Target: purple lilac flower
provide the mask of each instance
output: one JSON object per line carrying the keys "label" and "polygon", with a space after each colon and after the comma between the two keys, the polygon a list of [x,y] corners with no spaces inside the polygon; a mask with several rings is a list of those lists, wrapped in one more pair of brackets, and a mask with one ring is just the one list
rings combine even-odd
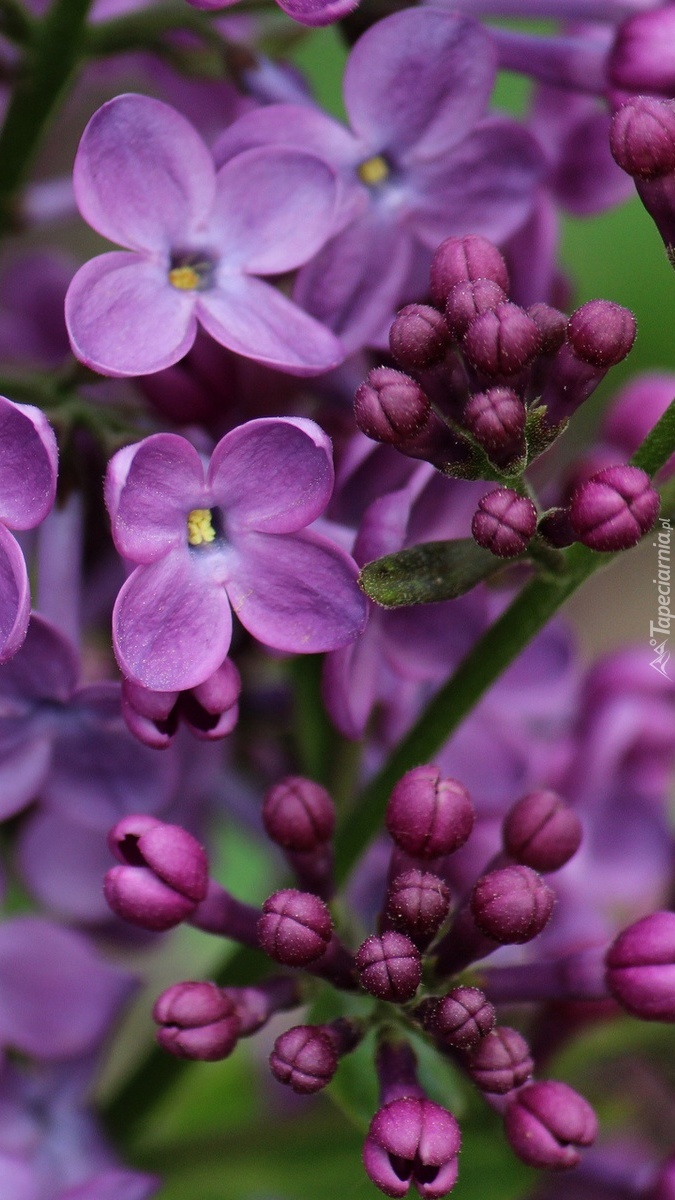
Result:
{"label": "purple lilac flower", "polygon": [[216,446],[206,471],[197,451],[184,439],[172,434],[157,434],[117,453],[109,465],[105,492],[116,545],[122,555],[138,565],[118,595],[113,620],[115,650],[123,673],[147,688],[179,691],[202,684],[222,663],[230,646],[233,608],[244,626],[260,641],[278,650],[310,653],[345,645],[363,629],[367,602],[355,583],[356,567],[350,557],[329,540],[305,528],[324,510],[333,489],[331,442],[315,423],[299,418],[254,420],[228,433]]}
{"label": "purple lilac flower", "polygon": [[259,149],[226,164],[216,174],[210,153],[188,120],[166,104],[144,96],[129,94],[112,99],[95,113],[84,132],[74,166],[76,199],[84,217],[99,233],[127,249],[94,258],[76,273],[66,296],[66,320],[73,350],[83,362],[104,374],[124,376],[152,373],[177,362],[193,345],[199,323],[216,341],[242,354],[301,375],[324,371],[338,364],[343,354],[335,337],[258,276],[284,273],[307,261],[329,237],[334,227],[335,183],[332,171],[315,157],[287,149]]}
{"label": "purple lilac flower", "polygon": [[[295,20],[307,26],[318,27],[328,25],[339,20],[350,12],[356,7],[358,0],[277,0],[280,8]],[[187,0],[196,8],[209,11],[218,10],[231,7],[238,0]]]}

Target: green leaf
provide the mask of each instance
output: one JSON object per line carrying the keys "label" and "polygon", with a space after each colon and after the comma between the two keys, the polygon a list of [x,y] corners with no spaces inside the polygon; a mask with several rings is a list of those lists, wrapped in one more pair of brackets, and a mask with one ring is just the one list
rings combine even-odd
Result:
{"label": "green leaf", "polygon": [[359,584],[369,597],[383,607],[396,607],[449,600],[460,596],[504,567],[504,562],[488,551],[483,549],[471,538],[450,541],[424,543],[373,561],[363,568],[359,577]]}
{"label": "green leaf", "polygon": [[629,460],[631,464],[647,472],[650,476],[655,474],[669,458],[675,447],[675,400],[673,400],[654,427],[650,431],[640,446]]}

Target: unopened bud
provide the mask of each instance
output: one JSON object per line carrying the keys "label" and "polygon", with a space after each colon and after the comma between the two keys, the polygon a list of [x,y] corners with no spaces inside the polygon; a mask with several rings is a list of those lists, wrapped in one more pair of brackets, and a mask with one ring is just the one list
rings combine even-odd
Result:
{"label": "unopened bud", "polygon": [[447,1045],[466,1050],[473,1048],[495,1027],[496,1017],[494,1008],[482,991],[476,987],[460,986],[451,990],[447,995],[436,1001],[426,1002],[429,1006],[423,1014],[422,1018],[425,1029]]}
{"label": "unopened bud", "polygon": [[537,521],[537,511],[532,501],[509,488],[498,488],[482,497],[472,520],[472,534],[477,544],[498,556],[505,558],[516,557],[525,551],[536,529]]}
{"label": "unopened bud", "polygon": [[529,1166],[559,1170],[576,1166],[580,1159],[579,1149],[591,1145],[597,1136],[598,1124],[594,1111],[587,1101],[565,1083],[554,1081],[532,1083],[522,1089],[507,1108],[504,1118],[505,1133],[516,1154]]}
{"label": "unopened bud", "polygon": [[569,510],[571,524],[579,541],[591,549],[602,552],[622,551],[635,546],[655,522],[660,506],[660,496],[652,486],[648,475],[639,468],[628,465],[618,465],[603,469],[580,485],[572,497]]}
{"label": "unopened bud", "polygon": [[431,412],[430,402],[418,383],[402,372],[386,367],[380,367],[372,370],[356,391],[354,409],[356,422],[360,430],[373,440],[394,445],[411,439],[424,430]]}
{"label": "unopened bud", "polygon": [[483,392],[472,395],[466,405],[462,417],[465,426],[496,466],[504,466],[524,454],[525,448],[524,432],[527,416],[525,405],[518,395],[509,388],[497,386]]}
{"label": "unopened bud", "polygon": [[606,955],[606,980],[608,988],[617,1001],[630,1013],[644,1020],[675,1022],[675,912],[664,911],[650,914],[622,931],[615,940]]}
{"label": "unopened bud", "polygon": [[646,180],[655,179],[675,171],[675,102],[650,96],[637,96],[628,101],[614,113],[610,128],[610,146],[613,156],[620,167],[631,177]]}
{"label": "unopened bud", "polygon": [[276,1039],[269,1061],[271,1071],[278,1081],[287,1085],[299,1094],[309,1094],[319,1091],[330,1082],[338,1067],[338,1056],[334,1043],[324,1026],[299,1025],[288,1030]]}
{"label": "unopened bud", "polygon": [[425,947],[439,930],[449,912],[450,902],[450,892],[443,880],[431,873],[414,868],[397,876],[390,886],[387,897],[385,915],[393,927],[408,936],[420,948]]}
{"label": "unopened bud", "polygon": [[405,774],[395,786],[389,800],[386,813],[386,824],[390,835],[397,845],[411,857],[426,860],[452,853],[465,843],[473,828],[475,812],[468,793],[456,780],[442,778],[439,768],[430,765],[414,768]]}
{"label": "unopened bud", "polygon": [[637,330],[635,318],[627,308],[607,300],[597,299],[588,302],[573,312],[569,319],[567,330],[568,340],[578,358],[592,366],[605,369],[618,364],[628,355],[634,343]]}
{"label": "unopened bud", "polygon": [[502,1095],[522,1085],[531,1077],[534,1066],[528,1045],[524,1038],[515,1030],[505,1026],[499,1026],[486,1034],[475,1049],[471,1051],[467,1059],[467,1069],[472,1079],[481,1090],[488,1093]]}
{"label": "unopened bud", "polygon": [[240,1031],[235,1005],[230,997],[213,983],[188,981],[174,985],[159,996],[153,1008],[153,1018],[158,1025],[157,1040],[161,1047],[176,1057],[204,1061],[218,1061],[227,1057],[235,1047]]}
{"label": "unopened bud", "polygon": [[392,930],[384,932],[381,936],[372,935],[363,942],[356,955],[356,965],[361,985],[365,990],[379,999],[396,1003],[405,1003],[413,997],[421,981],[422,970],[420,954],[412,941],[402,933]]}
{"label": "unopened bud", "polygon": [[541,349],[541,338],[537,325],[522,308],[510,302],[504,302],[473,319],[465,334],[462,345],[465,356],[476,370],[490,377],[509,377],[520,373],[533,361]]}
{"label": "unopened bud", "polygon": [[582,837],[582,825],[576,813],[557,793],[545,789],[527,794],[510,809],[503,823],[503,841],[506,852],[519,863],[540,872],[556,872],[571,859],[579,847]]}
{"label": "unopened bud", "polygon": [[291,889],[282,889],[271,896],[264,902],[261,917],[258,923],[258,936],[262,949],[276,961],[288,966],[301,967],[314,962],[324,954],[330,942],[333,928],[330,913],[325,903],[316,895]]}
{"label": "unopened bud", "polygon": [[389,341],[392,355],[404,370],[411,370],[428,368],[441,361],[449,345],[448,329],[443,317],[434,307],[420,304],[410,304],[399,311],[390,329]]}
{"label": "unopened bud", "polygon": [[265,796],[262,813],[263,821],[268,836],[277,844],[287,849],[300,852],[309,852],[331,840],[335,825],[335,809],[331,798],[325,788],[311,780],[296,776],[291,776],[274,785]]}
{"label": "unopened bud", "polygon": [[467,235],[462,237],[454,236],[447,239],[437,248],[432,261],[430,276],[431,295],[433,300],[440,308],[444,308],[450,291],[457,283],[479,279],[489,279],[495,281],[508,295],[509,285],[508,271],[503,257],[495,245],[480,235]]}
{"label": "unopened bud", "polygon": [[104,891],[109,905],[118,916],[145,929],[163,931],[172,928],[190,916],[206,895],[208,887],[208,864],[204,850],[194,837],[181,827],[167,824],[149,816],[128,816],[118,823],[109,834],[108,844],[121,865],[112,868],[105,876]]}
{"label": "unopened bud", "polygon": [[472,914],[479,929],[489,937],[503,944],[522,944],[530,941],[542,931],[550,918],[555,901],[555,893],[536,872],[526,866],[516,865],[491,871],[478,880],[472,892],[470,904]]}
{"label": "unopened bud", "polygon": [[445,310],[447,325],[454,338],[458,341],[463,337],[472,321],[478,316],[495,308],[507,299],[506,293],[494,280],[482,278],[474,280],[466,280],[456,284],[448,294]]}

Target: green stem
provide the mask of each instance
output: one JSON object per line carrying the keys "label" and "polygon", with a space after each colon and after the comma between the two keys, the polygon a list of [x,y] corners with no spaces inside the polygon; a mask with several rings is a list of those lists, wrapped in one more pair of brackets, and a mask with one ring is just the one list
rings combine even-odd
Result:
{"label": "green stem", "polygon": [[33,36],[34,22],[32,17],[17,0],[0,0],[0,30],[4,36],[20,45],[29,42]]}

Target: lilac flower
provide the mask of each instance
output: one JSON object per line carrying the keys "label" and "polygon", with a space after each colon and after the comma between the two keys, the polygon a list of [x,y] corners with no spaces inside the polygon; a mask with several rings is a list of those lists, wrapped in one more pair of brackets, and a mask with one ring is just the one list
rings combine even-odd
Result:
{"label": "lilac flower", "polygon": [[207,471],[193,446],[175,434],[157,434],[117,453],[109,464],[106,493],[117,549],[138,565],[120,592],[113,615],[115,650],[123,673],[147,688],[178,691],[202,684],[223,662],[230,644],[232,625],[231,606],[250,633],[277,650],[310,653],[342,646],[358,635],[366,620],[366,602],[355,581],[356,567],[351,558],[327,539],[305,529],[324,509],[332,492],[333,474],[330,441],[318,427],[305,419],[254,420],[228,433],[216,446]]}
{"label": "lilac flower", "polygon": [[194,128],[177,111],[155,99],[129,93],[112,99],[93,115],[83,134],[74,167],[75,193],[82,215],[101,234],[127,249],[102,255],[81,267],[72,281],[66,299],[66,320],[73,350],[83,362],[104,374],[123,376],[151,373],[175,363],[192,347],[199,322],[215,340],[244,355],[301,375],[326,371],[343,357],[337,339],[256,275],[280,274],[306,262],[333,232],[335,184],[331,170],[316,158],[289,150],[257,150],[228,163],[216,174],[210,154]]}
{"label": "lilac flower", "polygon": [[[358,0],[277,0],[280,8],[296,21],[305,25],[315,27],[323,26],[336,22],[353,10],[357,6]],[[187,0],[196,8],[209,11],[222,9],[231,7],[238,0]]]}

